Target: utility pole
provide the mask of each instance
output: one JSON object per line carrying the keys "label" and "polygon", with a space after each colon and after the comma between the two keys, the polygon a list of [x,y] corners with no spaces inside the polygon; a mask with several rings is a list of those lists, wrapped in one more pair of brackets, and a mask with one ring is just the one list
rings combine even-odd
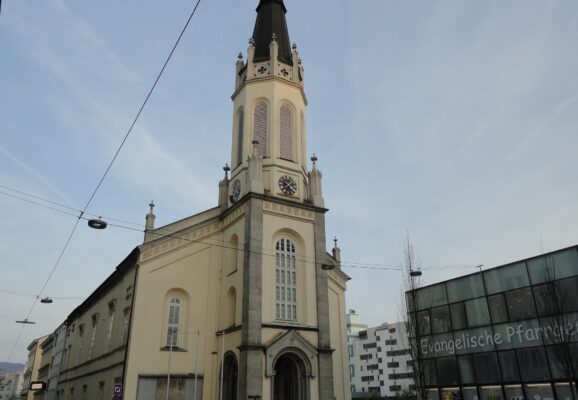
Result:
{"label": "utility pole", "polygon": [[170,339],[169,348],[168,367],[167,378],[166,399],[167,400],[169,400],[170,383],[171,371],[171,359],[172,357],[173,343],[174,327],[170,327],[169,330],[169,341]]}

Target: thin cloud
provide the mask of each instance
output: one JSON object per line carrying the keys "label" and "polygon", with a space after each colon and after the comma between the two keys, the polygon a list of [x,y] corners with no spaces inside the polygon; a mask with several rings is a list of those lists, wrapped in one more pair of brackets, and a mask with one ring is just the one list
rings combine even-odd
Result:
{"label": "thin cloud", "polygon": [[58,188],[51,184],[49,180],[37,171],[31,166],[20,159],[1,146],[0,147],[0,152],[2,153],[21,168],[38,180],[46,186],[62,200],[66,203],[70,204],[71,202],[64,193],[61,192]]}
{"label": "thin cloud", "polygon": [[445,161],[442,165],[434,174],[434,176],[437,176],[453,162],[456,158],[480,136],[485,132],[488,127],[497,117],[498,113],[496,113],[485,122],[454,154]]}

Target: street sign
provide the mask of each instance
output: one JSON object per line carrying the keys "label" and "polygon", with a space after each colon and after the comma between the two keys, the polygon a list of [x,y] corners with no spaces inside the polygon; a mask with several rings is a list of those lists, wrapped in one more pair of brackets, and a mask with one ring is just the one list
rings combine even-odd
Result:
{"label": "street sign", "polygon": [[122,384],[115,384],[114,387],[112,400],[121,400],[122,396]]}
{"label": "street sign", "polygon": [[41,381],[35,381],[30,383],[30,390],[35,391],[41,391],[46,389],[46,383]]}

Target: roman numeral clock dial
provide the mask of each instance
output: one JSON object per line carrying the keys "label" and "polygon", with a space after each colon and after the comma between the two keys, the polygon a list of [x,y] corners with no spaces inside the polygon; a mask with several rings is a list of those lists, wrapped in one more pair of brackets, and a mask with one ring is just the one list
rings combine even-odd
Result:
{"label": "roman numeral clock dial", "polygon": [[282,176],[279,180],[279,187],[283,194],[289,195],[293,195],[296,193],[297,189],[297,184],[295,180],[291,177],[286,175]]}

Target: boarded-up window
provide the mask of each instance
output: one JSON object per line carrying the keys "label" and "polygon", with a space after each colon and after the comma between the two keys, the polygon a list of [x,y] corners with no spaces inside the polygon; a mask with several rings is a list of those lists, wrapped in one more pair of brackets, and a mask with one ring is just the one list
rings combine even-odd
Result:
{"label": "boarded-up window", "polygon": [[238,130],[237,147],[238,145],[237,154],[237,165],[241,163],[243,160],[243,153],[244,131],[244,111],[241,109],[239,116],[238,124]]}
{"label": "boarded-up window", "polygon": [[[193,400],[202,398],[203,384],[203,377],[196,378],[177,376],[172,375],[170,380],[169,397],[172,400]],[[139,377],[136,400],[165,400],[167,395],[167,376],[160,376],[158,377]]]}
{"label": "boarded-up window", "polygon": [[292,114],[291,110],[287,105],[282,105],[280,111],[280,152],[281,158],[289,160],[293,160],[293,133]]}
{"label": "boarded-up window", "polygon": [[255,108],[254,115],[254,140],[258,141],[259,143],[257,147],[258,155],[266,157],[267,142],[268,130],[268,108],[266,102],[259,102]]}

